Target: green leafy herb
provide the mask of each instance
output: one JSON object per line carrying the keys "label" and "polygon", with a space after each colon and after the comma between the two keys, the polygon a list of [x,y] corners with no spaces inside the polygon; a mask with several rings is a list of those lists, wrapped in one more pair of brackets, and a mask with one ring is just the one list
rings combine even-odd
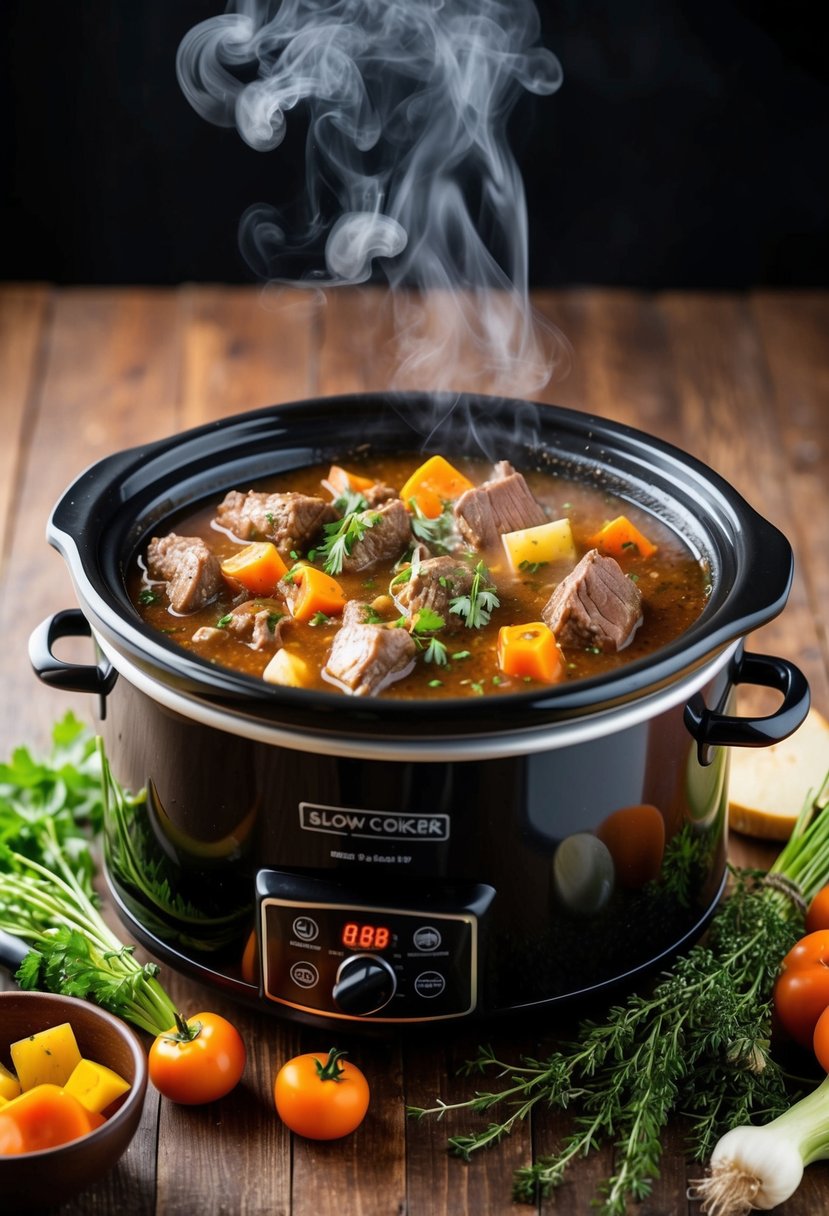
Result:
{"label": "green leafy herb", "polygon": [[52,757],[37,762],[25,748],[17,748],[10,763],[0,767],[0,928],[30,945],[16,977],[23,988],[36,988],[88,998],[155,1035],[168,1028],[175,1020],[175,1007],[157,979],[158,966],[136,962],[132,947],[121,943],[102,919],[92,883],[94,868],[87,830],[97,830],[102,821],[105,796],[102,783],[102,756],[93,737],[70,714],[54,729]]}
{"label": "green leafy herb", "polygon": [[285,614],[279,611],[272,611],[268,613],[267,620],[267,625],[269,632],[274,633],[279,622],[284,618]]}
{"label": "green leafy herb", "polygon": [[[175,867],[154,841],[147,818],[148,793],[143,791],[136,795],[129,794],[115,779],[100,744],[102,784],[104,799],[104,841],[106,861],[110,871],[123,887],[132,893],[142,906],[142,920],[150,927],[156,925],[169,934],[171,925],[179,944],[205,951],[213,951],[239,938],[241,922],[250,915],[247,907],[217,913],[195,904],[181,893]],[[155,800],[156,795],[151,782],[148,799]]]}
{"label": "green leafy herb", "polygon": [[448,662],[447,646],[436,637],[432,637],[429,641],[424,652],[424,661],[428,663],[433,663],[438,666],[445,666]]}
{"label": "green leafy herb", "polygon": [[468,650],[461,650],[452,653],[451,658],[455,661],[460,661],[465,660],[471,657],[471,652]]}
{"label": "green leafy herb", "polygon": [[316,611],[308,622],[309,626],[316,627],[329,625],[333,623],[333,618],[321,611]]}
{"label": "green leafy herb", "polygon": [[361,540],[367,529],[371,528],[382,518],[380,514],[349,513],[340,520],[324,525],[325,539],[316,552],[324,558],[323,569],[327,574],[336,575],[341,573],[345,558],[351,554],[354,545]]}
{"label": "green leafy herb", "polygon": [[340,516],[346,516],[364,511],[368,509],[368,502],[362,493],[347,488],[334,502],[333,507]]}
{"label": "green leafy herb", "polygon": [[537,573],[539,569],[549,564],[548,562],[544,561],[532,562],[524,558],[519,564],[519,568],[521,571],[533,574]]}
{"label": "green leafy herb", "polygon": [[450,611],[462,617],[467,628],[480,628],[489,623],[492,611],[501,605],[495,586],[490,583],[488,571],[483,561],[479,560],[476,565],[469,594],[453,598],[450,603]]}
{"label": "green leafy herb", "polygon": [[233,618],[233,613],[228,613],[220,617],[216,622],[216,628],[223,629],[227,627]]}
{"label": "green leafy herb", "polygon": [[380,613],[370,605],[364,605],[362,613],[362,622],[366,624],[381,624],[383,619]]}
{"label": "green leafy herb", "polygon": [[152,588],[147,587],[142,589],[138,596],[138,601],[143,605],[151,605],[160,602],[161,598],[160,594]]}
{"label": "green leafy herb", "polygon": [[[646,995],[635,994],[611,1008],[602,1021],[583,1020],[575,1037],[542,1060],[526,1058],[517,1065],[499,1061],[488,1047],[466,1066],[467,1075],[495,1069],[507,1082],[451,1106],[439,1100],[433,1109],[409,1108],[410,1115],[442,1117],[459,1108],[485,1114],[498,1105],[506,1111],[478,1132],[450,1137],[450,1148],[465,1158],[505,1137],[536,1105],[575,1112],[574,1128],[555,1153],[515,1172],[513,1198],[534,1203],[563,1182],[568,1165],[606,1144],[614,1145],[613,1174],[601,1185],[601,1211],[607,1216],[624,1216],[630,1200],[645,1199],[658,1172],[664,1127],[680,1111],[689,1123],[692,1152],[705,1160],[719,1136],[730,1127],[780,1114],[791,1104],[781,1068],[769,1055],[773,987],[781,959],[803,932],[803,907],[829,879],[829,776],[817,798],[804,808],[789,841],[767,875],[752,871],[735,871],[733,890],[713,917],[706,940],[678,959]],[[700,860],[688,842],[663,862],[663,879],[671,881],[665,867],[677,866],[686,872]]]}
{"label": "green leafy herb", "polygon": [[437,552],[446,552],[446,547],[444,543],[454,532],[454,517],[451,504],[445,504],[440,515],[434,518],[426,516],[414,498],[408,501],[407,505],[412,516],[411,523],[412,531],[417,538],[427,544]]}

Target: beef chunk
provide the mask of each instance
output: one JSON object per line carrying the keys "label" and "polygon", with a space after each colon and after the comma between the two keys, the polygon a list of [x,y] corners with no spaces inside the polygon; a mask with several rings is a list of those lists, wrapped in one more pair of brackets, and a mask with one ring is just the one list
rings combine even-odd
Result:
{"label": "beef chunk", "polygon": [[400,499],[394,499],[384,505],[360,513],[356,518],[369,522],[360,539],[355,541],[350,552],[343,560],[343,571],[352,573],[367,570],[379,563],[386,561],[393,562],[405,551],[412,538],[409,513]]}
{"label": "beef chunk", "polygon": [[635,583],[626,576],[616,561],[593,549],[587,552],[575,568],[556,588],[542,611],[542,618],[563,648],[596,645],[605,653],[616,653],[629,643],[641,621],[641,592]]}
{"label": "beef chunk", "polygon": [[219,561],[201,538],[180,536],[172,533],[164,537],[151,539],[147,552],[147,569],[151,578],[166,580],[168,597],[174,612],[188,613],[203,607],[216,596],[223,583]]}
{"label": "beef chunk", "polygon": [[264,492],[250,491],[246,494],[234,490],[229,492],[218,508],[215,522],[241,540],[250,540],[256,537],[272,541],[278,549],[289,552],[306,548],[321,532],[324,524],[338,518],[333,506],[322,499],[294,492],[268,494]]}
{"label": "beef chunk", "polygon": [[369,507],[375,507],[399,497],[398,492],[387,484],[382,482],[378,482],[362,491],[362,495],[366,501]]}
{"label": "beef chunk", "polygon": [[408,581],[393,588],[397,602],[411,617],[422,610],[430,610],[441,616],[447,624],[451,624],[450,603],[455,597],[469,594],[474,576],[472,570],[459,560],[448,555],[430,558],[420,562]]}
{"label": "beef chunk", "polygon": [[490,547],[496,544],[501,534],[545,523],[547,518],[542,508],[533,496],[522,474],[518,472],[505,460],[495,464],[493,477],[480,486],[464,492],[455,502],[454,513],[457,529],[473,550]]}
{"label": "beef chunk", "polygon": [[411,671],[416,655],[416,645],[407,630],[400,627],[372,624],[364,621],[369,606],[358,601],[349,601],[344,610],[342,626],[335,636],[325,671],[352,694],[359,696],[373,695],[392,682],[405,676]]}
{"label": "beef chunk", "polygon": [[285,613],[284,606],[275,601],[271,604],[261,600],[250,600],[234,607],[229,615],[230,618],[225,626],[227,633],[250,645],[253,650],[275,650],[284,644],[283,634],[286,627],[290,626],[290,617]]}

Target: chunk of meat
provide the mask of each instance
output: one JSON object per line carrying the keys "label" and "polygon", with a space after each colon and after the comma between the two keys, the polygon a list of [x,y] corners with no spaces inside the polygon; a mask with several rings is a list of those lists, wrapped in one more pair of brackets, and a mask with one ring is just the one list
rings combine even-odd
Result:
{"label": "chunk of meat", "polygon": [[401,627],[369,623],[364,619],[369,611],[368,605],[357,601],[349,601],[344,610],[342,626],[334,637],[325,672],[352,695],[361,696],[374,695],[393,682],[408,675],[415,662],[416,646],[408,631]]}
{"label": "chunk of meat", "polygon": [[410,516],[401,499],[394,499],[380,507],[359,513],[357,518],[370,524],[352,546],[351,551],[343,560],[343,571],[349,573],[362,572],[384,561],[392,562],[399,558],[412,541]]}
{"label": "chunk of meat", "polygon": [[234,607],[230,613],[225,628],[229,634],[248,644],[254,650],[275,650],[284,644],[284,630],[290,627],[291,618],[285,611],[284,606],[275,602],[271,604],[261,600],[250,600]]}
{"label": "chunk of meat", "polygon": [[441,616],[447,625],[451,624],[450,605],[452,598],[470,593],[474,574],[470,567],[449,555],[429,558],[420,562],[407,581],[392,587],[398,605],[410,616],[425,610],[430,610]]}
{"label": "chunk of meat", "polygon": [[398,492],[387,484],[382,482],[378,482],[362,491],[362,493],[369,507],[375,507],[399,497]]}
{"label": "chunk of meat", "polygon": [[496,544],[501,534],[545,523],[547,518],[543,509],[534,497],[523,475],[517,471],[506,460],[495,464],[492,478],[480,486],[464,492],[454,504],[454,514],[457,528],[464,539],[473,549],[489,548]]}
{"label": "chunk of meat", "polygon": [[564,580],[556,587],[541,614],[543,620],[551,630],[562,647],[596,646],[606,653],[613,653],[621,650],[629,643],[642,619],[642,595],[637,585],[626,576],[615,559],[601,555],[596,549],[591,549]]}
{"label": "chunk of meat", "polygon": [[184,614],[198,610],[214,599],[223,584],[219,560],[201,538],[181,536],[171,533],[164,537],[150,539],[147,551],[147,570],[152,579],[166,580],[166,588],[171,607],[175,612]]}
{"label": "chunk of meat", "polygon": [[323,499],[296,492],[274,493],[251,491],[244,493],[235,490],[229,492],[217,509],[215,523],[241,540],[249,540],[257,537],[270,540],[282,551],[303,550],[320,535],[324,524],[338,518],[332,505]]}

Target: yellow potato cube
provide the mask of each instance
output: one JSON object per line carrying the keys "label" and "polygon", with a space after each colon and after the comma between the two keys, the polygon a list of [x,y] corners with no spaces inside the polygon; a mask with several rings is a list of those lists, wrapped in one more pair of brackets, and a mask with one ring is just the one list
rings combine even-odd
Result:
{"label": "yellow potato cube", "polygon": [[81,1059],[81,1055],[70,1024],[64,1023],[32,1035],[11,1045],[10,1052],[21,1088],[24,1092],[41,1083],[48,1083],[63,1086]]}
{"label": "yellow potato cube", "polygon": [[17,1097],[21,1092],[21,1086],[16,1076],[0,1062],[0,1098],[7,1100]]}
{"label": "yellow potato cube", "polygon": [[575,562],[576,555],[570,522],[566,517],[562,519],[504,534],[502,540],[511,565],[514,571],[535,567],[535,565],[561,561]]}
{"label": "yellow potato cube", "polygon": [[107,1067],[83,1057],[76,1066],[64,1087],[65,1092],[70,1093],[88,1110],[100,1113],[121,1095],[130,1089],[130,1084],[118,1074]]}
{"label": "yellow potato cube", "polygon": [[291,687],[305,687],[309,681],[309,671],[307,663],[299,656],[281,648],[273,657],[268,664],[263,673],[264,680],[274,684]]}

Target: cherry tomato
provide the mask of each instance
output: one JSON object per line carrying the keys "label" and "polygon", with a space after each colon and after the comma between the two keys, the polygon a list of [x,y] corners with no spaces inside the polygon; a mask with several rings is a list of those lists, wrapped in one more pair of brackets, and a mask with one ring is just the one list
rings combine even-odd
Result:
{"label": "cherry tomato", "polygon": [[328,1054],[309,1053],[294,1057],[281,1067],[275,1078],[274,1096],[277,1112],[290,1129],[303,1137],[320,1140],[336,1139],[354,1131],[364,1118],[369,1102],[369,1086],[362,1072],[354,1065],[342,1059],[344,1053],[332,1047]]}
{"label": "cherry tomato", "polygon": [[815,1055],[822,1068],[829,1074],[829,1005],[817,1020],[813,1037],[813,1046]]}
{"label": "cherry tomato", "polygon": [[829,1005],[829,928],[808,934],[798,941],[785,957],[774,990],[774,1004],[780,1023],[795,1042],[808,1049],[812,1046],[815,1027],[819,1017]]}
{"label": "cherry tomato", "polygon": [[230,1092],[241,1078],[246,1063],[246,1052],[242,1038],[232,1024],[217,1014],[202,1012],[187,1020],[177,1018],[177,1025],[155,1039],[149,1051],[149,1071],[151,1080],[160,1093],[179,1104],[195,1105],[215,1101]]}
{"label": "cherry tomato", "polygon": [[808,934],[820,930],[829,929],[829,884],[817,892],[810,904],[805,919],[805,927]]}

